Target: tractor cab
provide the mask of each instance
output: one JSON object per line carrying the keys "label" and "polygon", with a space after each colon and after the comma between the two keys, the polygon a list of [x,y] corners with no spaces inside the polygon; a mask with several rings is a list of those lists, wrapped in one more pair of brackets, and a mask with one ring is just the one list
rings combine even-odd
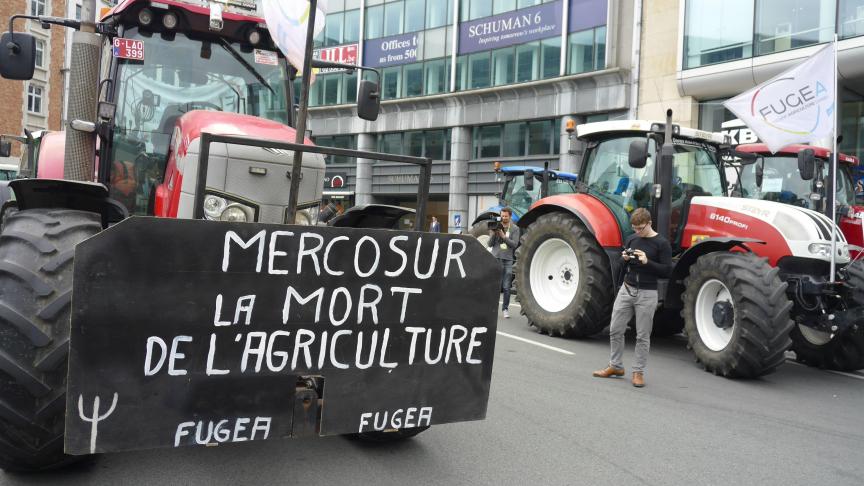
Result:
{"label": "tractor cab", "polygon": [[577,176],[571,173],[553,170],[548,170],[548,188],[544,191],[543,187],[544,179],[544,169],[539,167],[525,166],[510,166],[499,169],[504,179],[503,188],[499,198],[499,207],[510,207],[513,211],[514,220],[518,222],[518,217],[526,213],[537,200],[548,195],[569,194],[576,192],[576,184]]}
{"label": "tractor cab", "polygon": [[[108,154],[101,172],[110,174],[106,178],[112,197],[124,204],[131,214],[154,214],[157,186],[165,180],[173,139],[176,151],[182,141],[173,136],[179,120],[183,115],[196,110],[247,115],[288,126],[292,125],[291,95],[293,71],[273,43],[253,7],[227,5],[220,26],[210,22],[209,12],[198,2],[163,2],[157,3],[128,1],[114,8],[102,20],[116,25],[117,37],[103,45],[103,59],[111,60],[103,66],[103,78],[112,80],[107,85],[107,99],[116,106],[113,123],[102,141],[103,153]],[[237,126],[225,127],[236,134]]]}
{"label": "tractor cab", "polygon": [[[671,202],[670,227],[670,242],[680,240],[680,229],[686,217],[690,200],[695,196],[723,196],[727,182],[718,157],[720,146],[726,141],[722,135],[677,126],[673,127],[674,148],[671,186],[662,183],[658,164],[664,133],[664,123],[645,121],[608,121],[577,126],[577,136],[587,142],[587,148],[580,171],[580,190],[596,197],[612,212],[625,239],[632,231],[629,224],[629,215],[637,208],[647,208],[652,214],[654,221],[661,221],[655,203],[659,191],[669,191]],[[644,147],[638,164],[631,164],[631,146],[635,141]]]}

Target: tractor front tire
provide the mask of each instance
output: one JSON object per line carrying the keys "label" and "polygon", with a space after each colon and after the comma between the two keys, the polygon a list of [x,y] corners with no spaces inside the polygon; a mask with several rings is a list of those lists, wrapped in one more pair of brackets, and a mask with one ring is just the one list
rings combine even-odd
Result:
{"label": "tractor front tire", "polygon": [[770,267],[766,260],[751,254],[731,253],[713,253],[700,257],[690,269],[689,277],[685,278],[684,317],[689,345],[699,363],[709,372],[731,378],[753,378],[772,372],[785,361],[785,352],[791,344],[789,335],[794,322],[788,317],[793,304],[786,295],[787,284],[778,278],[779,269]]}
{"label": "tractor front tire", "polygon": [[[791,335],[793,342],[792,350],[795,351],[797,361],[816,367],[841,371],[852,371],[864,369],[864,325],[860,324],[833,338],[827,333],[821,332],[799,324],[793,330]],[[852,288],[850,307],[859,307],[864,306],[864,262],[856,260],[846,267],[849,283]]]}
{"label": "tractor front tire", "polygon": [[75,245],[102,230],[98,214],[73,210],[32,209],[9,215],[0,234],[0,468],[9,471],[34,471],[56,468],[80,459],[63,453],[63,447],[67,362],[69,346],[72,269]]}
{"label": "tractor front tire", "polygon": [[557,336],[581,338],[597,334],[609,324],[614,297],[613,293],[611,272],[607,256],[591,232],[574,216],[561,212],[555,212],[541,216],[527,228],[517,252],[514,272],[519,290],[517,298],[530,325],[551,336]]}

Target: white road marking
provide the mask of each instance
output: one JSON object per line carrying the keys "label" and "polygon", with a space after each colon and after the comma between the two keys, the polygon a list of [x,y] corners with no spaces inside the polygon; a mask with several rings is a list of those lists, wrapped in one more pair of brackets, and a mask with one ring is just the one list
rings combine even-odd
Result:
{"label": "white road marking", "polygon": [[500,331],[496,331],[498,335],[509,338],[526,343],[547,349],[567,355],[575,355],[575,353],[559,348],[541,343],[527,339]]}
{"label": "white road marking", "polygon": [[[864,380],[864,375],[856,373],[852,373],[833,370],[822,370],[829,373],[830,373],[848,377],[861,380]],[[798,363],[798,362],[791,359],[787,359],[786,362],[795,365],[809,367],[808,365],[802,363]]]}

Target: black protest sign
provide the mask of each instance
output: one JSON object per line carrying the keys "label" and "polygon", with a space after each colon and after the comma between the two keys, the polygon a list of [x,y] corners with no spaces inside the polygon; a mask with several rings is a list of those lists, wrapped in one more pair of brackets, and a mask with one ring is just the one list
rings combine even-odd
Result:
{"label": "black protest sign", "polygon": [[473,239],[460,236],[380,230],[250,224],[144,218],[131,218],[78,245],[75,253],[65,449],[71,454],[269,439],[297,436],[297,384],[312,376],[323,385],[319,434],[331,435],[484,419],[490,386],[500,274],[497,262]]}

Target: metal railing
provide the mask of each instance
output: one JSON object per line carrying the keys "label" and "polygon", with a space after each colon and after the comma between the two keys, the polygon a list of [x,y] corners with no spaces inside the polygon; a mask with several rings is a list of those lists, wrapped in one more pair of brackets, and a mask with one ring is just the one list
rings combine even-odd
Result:
{"label": "metal railing", "polygon": [[[201,147],[199,157],[198,174],[196,182],[195,199],[193,213],[194,219],[201,219],[205,218],[203,205],[209,162],[210,146],[214,143],[221,143],[264,148],[287,150],[298,152],[333,155],[402,163],[420,166],[418,195],[414,226],[414,231],[423,231],[426,215],[430,188],[432,164],[432,158],[419,157],[346,149],[300,144],[229,135],[220,135],[203,132],[200,138]],[[296,206],[299,190],[289,196]]]}

